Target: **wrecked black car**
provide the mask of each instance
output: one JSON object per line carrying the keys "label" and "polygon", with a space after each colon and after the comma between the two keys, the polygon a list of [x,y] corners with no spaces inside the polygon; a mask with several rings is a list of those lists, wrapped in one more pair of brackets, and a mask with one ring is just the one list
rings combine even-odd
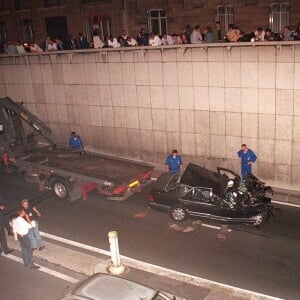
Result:
{"label": "wrecked black car", "polygon": [[271,204],[271,199],[272,189],[253,175],[249,174],[243,179],[238,175],[228,169],[222,168],[218,168],[218,172],[214,172],[194,164],[189,164],[183,174],[176,174],[172,175],[165,173],[160,176],[148,196],[148,203],[150,207],[168,212],[175,221],[183,221],[189,217],[195,217],[201,219],[211,219],[223,223],[246,224],[260,225],[265,220],[269,218],[272,214],[273,207]]}

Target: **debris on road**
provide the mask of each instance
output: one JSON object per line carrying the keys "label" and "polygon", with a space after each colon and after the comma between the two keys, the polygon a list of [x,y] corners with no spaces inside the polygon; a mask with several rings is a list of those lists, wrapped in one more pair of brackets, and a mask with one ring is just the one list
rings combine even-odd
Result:
{"label": "debris on road", "polygon": [[180,232],[187,233],[192,232],[199,228],[201,225],[202,224],[201,221],[194,221],[191,225],[184,227],[177,224],[172,223],[168,223],[169,227],[170,228],[178,232]]}
{"label": "debris on road", "polygon": [[147,212],[143,210],[139,212],[134,215],[134,218],[143,218],[147,216]]}
{"label": "debris on road", "polygon": [[217,235],[218,238],[221,239],[226,239],[227,236],[229,231],[228,230],[229,226],[228,228],[228,225],[222,225],[220,230],[218,234]]}
{"label": "debris on road", "polygon": [[169,228],[170,228],[178,232],[179,231],[183,231],[184,228],[178,225],[179,224],[169,223]]}

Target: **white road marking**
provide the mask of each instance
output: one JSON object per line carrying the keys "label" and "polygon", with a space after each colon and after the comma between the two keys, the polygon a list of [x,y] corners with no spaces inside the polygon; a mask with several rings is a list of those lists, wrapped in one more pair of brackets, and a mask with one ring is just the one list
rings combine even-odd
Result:
{"label": "white road marking", "polygon": [[[121,255],[120,257],[127,266],[131,267],[151,273],[189,284],[201,287],[207,286],[214,287],[221,287],[236,294],[247,294],[250,298],[255,297],[258,299],[283,300],[282,299],[268,295],[232,286],[214,281],[173,270],[141,261],[125,256]],[[105,255],[110,257],[110,252],[105,250],[94,247],[60,237],[47,233],[41,232],[41,235],[47,238],[80,248]]]}
{"label": "white road marking", "polygon": [[[208,224],[202,223],[201,226],[213,229],[220,230],[221,230],[221,227]],[[232,230],[233,229],[228,229],[228,232],[231,232]]]}
{"label": "white road marking", "polygon": [[300,205],[299,204],[295,204],[286,202],[276,201],[272,200],[271,203],[274,203],[287,206],[295,207],[300,208]]}
{"label": "white road marking", "polygon": [[[48,268],[46,267],[44,267],[35,263],[36,265],[40,266],[40,269],[37,270],[46,273],[50,275],[71,283],[75,283],[79,282],[79,280],[64,274]],[[23,264],[23,263],[22,259],[18,257],[11,254],[7,254],[9,255],[5,255],[5,257],[10,259],[16,262]]]}
{"label": "white road marking", "polygon": [[47,238],[63,243],[73,246],[93,252],[105,255],[106,256],[110,256],[110,252],[99,248],[87,245],[77,242],[67,239],[50,234],[44,232],[40,232],[41,235]]}

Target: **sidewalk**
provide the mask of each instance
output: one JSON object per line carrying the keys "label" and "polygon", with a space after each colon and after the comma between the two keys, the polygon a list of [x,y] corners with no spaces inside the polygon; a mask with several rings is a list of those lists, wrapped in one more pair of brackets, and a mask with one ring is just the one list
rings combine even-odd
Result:
{"label": "sidewalk", "polygon": [[[147,285],[169,294],[177,296],[177,300],[199,300],[203,299],[207,300],[230,299],[234,300],[253,299],[276,299],[267,296],[216,283],[194,276],[182,274],[178,272],[134,260],[134,259],[122,257],[122,262],[127,268],[126,273],[122,277]],[[97,272],[105,272],[111,261],[108,255],[85,250],[80,248],[51,241],[46,239],[46,248],[42,251],[34,251],[34,257],[65,268],[87,276],[91,275]],[[9,246],[20,251],[19,243],[9,236],[8,240]]]}
{"label": "sidewalk", "polygon": [[291,190],[279,188],[274,187],[276,188],[273,188],[274,192],[273,199],[275,201],[280,201],[286,203],[300,205],[300,191]]}

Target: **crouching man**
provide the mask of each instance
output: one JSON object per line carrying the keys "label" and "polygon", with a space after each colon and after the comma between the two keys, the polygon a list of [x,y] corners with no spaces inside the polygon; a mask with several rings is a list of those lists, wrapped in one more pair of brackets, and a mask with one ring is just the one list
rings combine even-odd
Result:
{"label": "crouching man", "polygon": [[79,134],[78,136],[74,130],[71,134],[69,141],[69,148],[76,151],[80,152],[81,156],[84,152],[84,145],[82,140]]}

